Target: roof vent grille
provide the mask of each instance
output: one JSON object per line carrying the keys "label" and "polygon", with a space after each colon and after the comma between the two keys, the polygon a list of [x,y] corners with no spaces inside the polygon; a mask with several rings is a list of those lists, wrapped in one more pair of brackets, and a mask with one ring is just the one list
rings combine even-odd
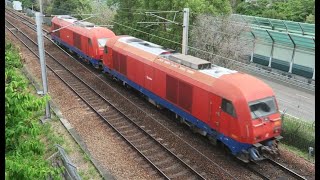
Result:
{"label": "roof vent grille", "polygon": [[211,69],[212,64],[210,63],[212,62],[206,61],[204,60],[193,56],[180,54],[181,53],[176,53],[178,54],[173,54],[169,56],[168,55],[168,59],[175,62],[179,64],[181,64],[190,68],[198,70],[207,69]]}
{"label": "roof vent grille", "polygon": [[81,22],[76,22],[75,24],[80,26],[83,27],[92,27],[96,26],[92,23],[84,21],[79,21]]}

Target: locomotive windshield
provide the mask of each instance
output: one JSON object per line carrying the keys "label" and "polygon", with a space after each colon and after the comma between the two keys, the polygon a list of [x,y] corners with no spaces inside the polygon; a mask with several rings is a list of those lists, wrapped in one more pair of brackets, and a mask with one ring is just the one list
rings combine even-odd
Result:
{"label": "locomotive windshield", "polygon": [[98,38],[98,43],[99,47],[104,47],[106,44],[108,38],[100,38],[99,40]]}
{"label": "locomotive windshield", "polygon": [[268,115],[276,113],[277,110],[274,97],[271,97],[267,98],[251,102],[249,104],[252,119],[260,118],[261,117],[268,116]]}

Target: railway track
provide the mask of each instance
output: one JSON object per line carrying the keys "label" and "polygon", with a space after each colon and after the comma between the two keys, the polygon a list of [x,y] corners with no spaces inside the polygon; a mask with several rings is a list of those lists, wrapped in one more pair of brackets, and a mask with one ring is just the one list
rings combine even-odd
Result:
{"label": "railway track", "polygon": [[[144,119],[148,121],[152,120],[148,114],[137,107],[136,109],[125,106],[129,104],[126,100],[122,101],[116,101],[111,99],[115,99],[119,100],[119,98],[110,97],[110,98],[101,96],[101,92],[96,92],[96,98],[92,96],[93,92],[92,89],[98,89],[88,82],[80,79],[77,81],[83,81],[86,85],[73,84],[75,81],[65,74],[60,77],[55,73],[58,77],[68,85],[74,92],[79,91],[77,96],[82,96],[82,98],[89,106],[92,109],[104,120],[110,119],[110,123],[115,123],[113,128],[119,128],[119,132],[124,132],[122,137],[133,147],[138,151],[141,150],[139,154],[150,163],[161,176],[161,170],[164,169],[168,170],[170,175],[168,174],[166,178],[178,177],[176,178],[192,177],[198,179],[202,179],[206,178],[211,179],[215,176],[215,179],[237,179],[222,168],[216,168],[219,172],[209,175],[208,170],[203,173],[195,173],[190,170],[190,168],[196,170],[186,163],[176,163],[175,165],[165,168],[158,166],[165,165],[166,161],[170,162],[170,159],[165,160],[165,152],[169,154],[170,148],[165,148],[168,150],[161,150],[161,147],[154,148],[150,141],[166,144],[161,142],[161,137],[154,134],[146,126]],[[24,21],[19,20],[31,29],[36,30],[33,22],[23,16],[19,15]],[[211,160],[200,153],[198,155],[202,162],[206,161],[212,165],[217,165]],[[60,65],[53,66],[58,70],[57,74],[63,72],[63,68],[61,68],[67,64],[62,65],[60,62]],[[70,73],[78,71],[71,64]],[[184,162],[190,161],[179,154],[178,154],[177,158],[181,157],[180,160],[185,159]],[[194,147],[188,147],[192,150],[197,151]],[[14,12],[10,12],[11,15],[15,14]],[[135,116],[135,114],[139,114],[140,116]],[[78,73],[77,77],[81,77]],[[89,92],[90,86],[91,87],[90,94]],[[169,134],[173,132],[165,132]],[[175,154],[172,150],[171,154]],[[174,174],[174,170],[176,170],[176,174]],[[193,173],[193,177],[189,175]],[[86,72],[81,75],[83,75],[89,72]],[[136,129],[131,127],[136,126]],[[180,144],[183,144],[182,140]],[[143,146],[144,143],[147,146]],[[200,174],[197,176],[194,174]],[[124,136],[127,135],[127,138]],[[47,32],[49,31],[43,30]],[[126,111],[126,113],[122,112]]]}
{"label": "railway track", "polygon": [[[138,124],[130,119],[133,118],[122,113],[119,106],[117,106],[108,99],[103,98],[102,96],[86,83],[78,77],[70,70],[62,65],[57,59],[53,57],[50,53],[46,52],[48,60],[47,67],[49,69],[71,89],[75,93],[97,114],[108,124],[149,163],[159,174],[166,179],[205,179],[201,174],[191,167],[170,150],[155,137],[142,127],[144,126]],[[37,44],[30,38],[27,35],[20,31],[19,35],[15,34],[8,26],[5,27],[12,33],[32,52],[37,56]],[[18,28],[8,21],[7,21],[12,27],[18,29]]]}
{"label": "railway track", "polygon": [[267,180],[278,179],[291,179],[306,180],[306,178],[302,176],[290,169],[270,158],[266,157],[265,159],[257,163],[258,162],[251,162],[248,164],[246,164],[246,167],[263,179]]}

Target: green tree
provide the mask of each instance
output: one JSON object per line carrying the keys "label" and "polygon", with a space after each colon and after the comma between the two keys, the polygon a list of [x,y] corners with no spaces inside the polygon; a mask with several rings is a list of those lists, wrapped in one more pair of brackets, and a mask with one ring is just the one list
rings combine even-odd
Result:
{"label": "green tree", "polygon": [[[242,14],[254,16],[259,16],[268,18],[272,18],[302,22],[306,22],[309,15],[313,15],[314,15],[315,7],[315,0],[287,0],[283,1],[269,0],[259,0],[255,3],[243,2],[238,5],[236,11],[237,13]],[[312,16],[310,16],[309,21],[309,22],[312,22],[312,20],[310,21],[310,17],[312,19]]]}
{"label": "green tree", "polygon": [[[181,11],[185,8],[190,8],[190,20],[189,22],[191,25],[198,13],[205,13],[215,15],[231,14],[231,8],[229,0],[188,0],[184,1],[176,0],[129,0],[131,1],[123,0],[113,0],[109,1],[109,5],[117,10],[117,14],[115,16],[114,21],[154,35],[162,37],[176,42],[181,43],[182,39],[182,29],[183,13],[162,13],[156,14],[162,17],[167,19],[174,20],[180,24],[167,24],[163,23],[155,24],[139,24],[136,22],[163,22],[164,20],[159,19],[153,16],[145,14],[146,10],[163,11]],[[116,34],[125,34],[130,35],[147,40],[174,49],[179,50],[181,45],[171,42],[133,30],[127,27],[116,24],[115,23],[114,30]]]}
{"label": "green tree", "polygon": [[[50,5],[47,9],[47,13],[58,15],[77,14],[84,14],[92,11],[91,5],[91,1],[89,0],[52,0],[51,4]],[[80,17],[82,16],[77,16]]]}
{"label": "green tree", "polygon": [[315,16],[312,14],[308,15],[306,18],[306,22],[309,23],[313,23],[314,25],[315,21]]}

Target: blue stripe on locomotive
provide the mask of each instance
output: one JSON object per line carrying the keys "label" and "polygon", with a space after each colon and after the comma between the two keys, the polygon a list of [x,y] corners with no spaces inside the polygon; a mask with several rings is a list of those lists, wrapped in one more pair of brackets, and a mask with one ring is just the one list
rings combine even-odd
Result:
{"label": "blue stripe on locomotive", "polygon": [[97,67],[101,64],[99,59],[96,59],[92,58],[89,56],[85,54],[80,50],[70,45],[63,41],[59,38],[55,36],[51,35],[51,36],[53,40],[58,42],[69,49],[76,53],[83,58],[89,60],[93,65],[93,66]]}
{"label": "blue stripe on locomotive", "polygon": [[237,141],[214,130],[210,128],[207,124],[196,118],[190,114],[184,111],[180,108],[156,95],[150,91],[135,83],[116,71],[112,70],[105,66],[104,67],[104,72],[111,74],[116,77],[122,81],[126,82],[129,85],[142,93],[157,103],[177,114],[182,117],[186,120],[202,130],[206,131],[208,134],[218,139],[229,147],[233,155],[234,154],[235,155],[241,152],[243,148],[244,149],[246,150],[253,146],[251,144],[243,143]]}

